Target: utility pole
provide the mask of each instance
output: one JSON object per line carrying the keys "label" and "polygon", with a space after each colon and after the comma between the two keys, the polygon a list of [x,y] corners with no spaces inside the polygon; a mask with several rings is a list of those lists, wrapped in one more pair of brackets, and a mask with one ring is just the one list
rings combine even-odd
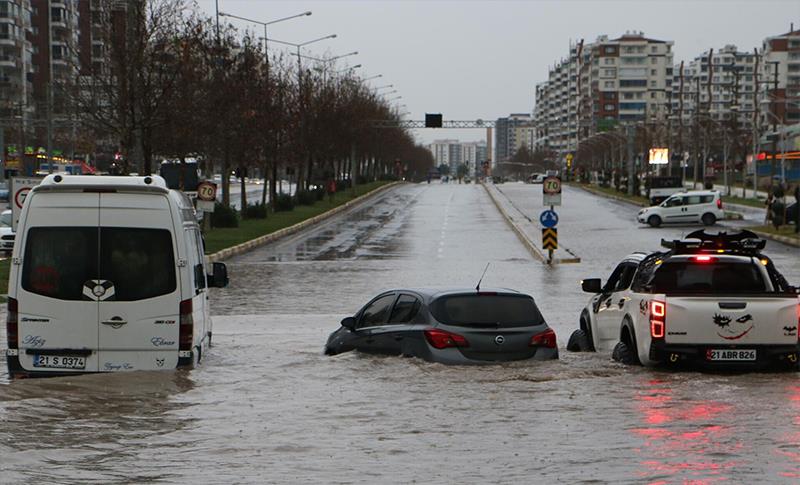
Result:
{"label": "utility pole", "polygon": [[778,61],[774,61],[773,90],[770,103],[770,111],[773,116],[773,127],[772,150],[770,177],[770,187],[774,179],[776,168],[777,142],[777,124],[778,118],[774,108],[772,107],[776,105],[775,100],[778,95]]}
{"label": "utility pole", "polygon": [[686,162],[683,158],[684,149],[683,148],[683,118],[684,96],[684,61],[681,60],[679,72],[680,85],[679,98],[679,113],[678,118],[679,125],[678,142],[680,161],[681,168],[680,172],[682,175],[682,187],[685,182],[685,164]]}
{"label": "utility pole", "polygon": [[752,159],[753,167],[753,198],[757,200],[758,180],[758,156],[759,120],[759,112],[760,108],[759,101],[759,61],[760,59],[757,48],[754,48],[755,65],[754,66],[754,105],[752,125],[753,131],[752,143],[753,147]]}
{"label": "utility pole", "polygon": [[634,179],[635,175],[633,155],[634,157],[634,127],[629,124],[626,127],[628,165],[628,178],[627,191],[630,196],[634,195]]}
{"label": "utility pole", "polygon": [[700,151],[699,148],[699,137],[698,118],[700,107],[700,76],[695,76],[695,82],[696,86],[695,93],[695,103],[693,115],[693,150],[694,154],[693,159],[693,189],[696,188],[698,173],[698,155]]}

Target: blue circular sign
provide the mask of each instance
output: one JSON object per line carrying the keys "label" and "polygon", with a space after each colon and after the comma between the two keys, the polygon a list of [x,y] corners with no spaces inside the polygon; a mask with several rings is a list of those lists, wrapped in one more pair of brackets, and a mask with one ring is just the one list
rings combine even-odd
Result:
{"label": "blue circular sign", "polygon": [[552,228],[556,226],[559,220],[557,213],[553,210],[546,210],[541,213],[539,220],[541,224],[544,228]]}

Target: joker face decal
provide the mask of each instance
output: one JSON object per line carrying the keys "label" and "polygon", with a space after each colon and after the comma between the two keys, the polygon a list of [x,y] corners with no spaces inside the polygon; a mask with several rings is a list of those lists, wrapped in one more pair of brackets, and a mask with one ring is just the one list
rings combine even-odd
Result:
{"label": "joker face decal", "polygon": [[733,317],[725,315],[715,314],[712,321],[719,327],[718,335],[724,339],[729,340],[737,340],[743,337],[753,329],[754,325],[753,318],[749,313],[734,320]]}

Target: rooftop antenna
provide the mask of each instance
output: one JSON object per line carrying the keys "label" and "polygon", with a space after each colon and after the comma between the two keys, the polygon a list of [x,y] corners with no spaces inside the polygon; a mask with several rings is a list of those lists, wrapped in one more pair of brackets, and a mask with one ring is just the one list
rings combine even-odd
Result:
{"label": "rooftop antenna", "polygon": [[487,264],[482,275],[481,276],[477,284],[475,289],[479,292],[480,290],[480,286],[481,282],[487,271],[490,264],[491,263],[487,263]]}

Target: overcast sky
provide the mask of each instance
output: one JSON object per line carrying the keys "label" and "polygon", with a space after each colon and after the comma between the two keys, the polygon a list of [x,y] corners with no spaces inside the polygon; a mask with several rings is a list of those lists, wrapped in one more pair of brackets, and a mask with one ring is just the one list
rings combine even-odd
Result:
{"label": "overcast sky", "polygon": [[[591,43],[599,35],[608,34],[612,39],[628,30],[641,30],[650,38],[674,41],[674,59],[676,63],[693,58],[704,50],[735,43],[742,51],[760,47],[765,37],[786,33],[793,21],[796,29],[800,28],[800,0],[760,0],[742,1],[720,0],[659,1],[653,0],[601,1],[578,0],[484,1],[388,1],[218,0],[220,11],[266,22],[309,10],[314,14],[269,26],[269,37],[295,43],[299,43],[336,33],[337,38],[310,45],[306,53],[310,55],[338,55],[357,50],[360,54],[342,60],[341,66],[363,64],[359,71],[364,78],[381,73],[383,77],[369,82],[375,87],[393,83],[402,99],[395,102],[406,106],[410,119],[423,119],[425,112],[441,112],[446,120],[496,119],[513,112],[531,112],[534,106],[534,85],[546,79],[549,67],[567,55],[570,42],[581,39]],[[442,138],[456,138],[466,141],[482,139],[486,130],[418,130],[416,139],[425,143]],[[202,10],[212,17],[215,11],[215,0],[196,0]],[[253,25],[233,19],[224,20],[244,29]]]}

